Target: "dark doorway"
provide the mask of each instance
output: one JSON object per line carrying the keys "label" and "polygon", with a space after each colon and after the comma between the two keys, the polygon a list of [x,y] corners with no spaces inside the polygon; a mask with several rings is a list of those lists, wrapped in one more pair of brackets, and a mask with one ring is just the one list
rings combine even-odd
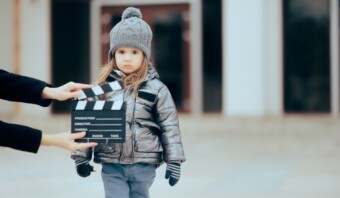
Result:
{"label": "dark doorway", "polygon": [[[153,32],[152,49],[151,61],[155,66],[160,76],[160,80],[169,88],[177,108],[181,112],[190,112],[190,103],[191,99],[190,94],[190,83],[189,40],[187,36],[189,35],[189,22],[188,20],[189,4],[177,4],[165,5],[161,5],[150,5],[136,6],[142,11],[143,18],[150,26]],[[107,37],[113,26],[121,20],[121,15],[123,11],[127,6],[109,6],[102,8],[102,21],[106,21],[102,25],[102,36]],[[107,63],[107,53],[109,49],[109,42],[106,38],[102,38],[102,64]]]}
{"label": "dark doorway", "polygon": [[222,46],[222,41],[221,8],[222,10],[221,0],[203,0],[203,53],[203,108],[204,112],[221,112],[222,108]]}
{"label": "dark doorway", "polygon": [[284,23],[284,110],[289,113],[330,112],[330,57],[329,24],[330,20],[329,11],[329,0],[283,0],[284,17],[283,15]]}
{"label": "dark doorway", "polygon": [[181,13],[174,13],[162,18],[154,18],[154,38],[156,41],[154,45],[155,53],[155,64],[161,76],[161,79],[168,87],[175,94],[172,94],[175,104],[182,109],[184,108],[183,93],[184,88],[183,83],[183,44],[182,37],[183,31]]}
{"label": "dark doorway", "polygon": [[[90,41],[89,32],[89,23],[90,13],[89,0],[52,0],[51,8],[52,12],[52,40],[52,82],[54,86],[59,86],[71,81],[83,83],[89,83],[90,76],[89,74],[90,52],[89,39]],[[53,102],[52,109],[53,113],[65,113],[70,111],[70,101],[64,102]]]}

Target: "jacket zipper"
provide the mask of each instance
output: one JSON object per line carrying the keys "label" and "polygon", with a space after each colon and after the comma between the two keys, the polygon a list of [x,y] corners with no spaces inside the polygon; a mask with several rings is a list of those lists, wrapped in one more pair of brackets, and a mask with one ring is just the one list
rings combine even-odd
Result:
{"label": "jacket zipper", "polygon": [[[134,100],[134,101],[132,113],[131,125],[132,137],[132,142],[131,140],[132,144],[131,152],[132,158],[132,164],[133,164],[135,160],[134,157],[135,146],[136,142],[135,137],[135,108],[137,95],[136,97],[135,95]],[[134,93],[131,93],[132,96],[133,94]],[[130,87],[134,88],[132,86]],[[133,90],[132,88],[132,92],[133,92]]]}
{"label": "jacket zipper", "polygon": [[[127,99],[129,92],[130,92],[132,87],[131,86],[125,91],[124,92],[123,101],[127,103]],[[121,150],[120,148],[119,162],[121,162],[122,157],[124,149],[125,149],[123,146],[124,143],[120,143]],[[132,122],[134,119],[134,107],[133,109],[133,113]],[[134,135],[134,131],[132,131],[133,133]],[[132,146],[134,146],[133,144],[132,142]]]}
{"label": "jacket zipper", "polygon": [[[125,143],[120,143],[120,149],[121,147],[120,152],[118,160],[119,159],[118,161],[121,162],[123,151],[124,149],[123,144]],[[126,97],[127,99],[127,94],[130,88],[128,89],[127,90],[122,93],[124,93],[123,100],[123,101],[127,103],[126,100],[127,102]],[[126,120],[125,121],[126,123]]]}
{"label": "jacket zipper", "polygon": [[136,97],[138,96],[135,96],[134,101],[133,111],[131,124],[132,126],[131,125],[132,135],[132,151],[131,149],[132,155],[132,162],[133,164],[135,160],[134,156],[135,148],[136,141],[135,138],[135,113]]}

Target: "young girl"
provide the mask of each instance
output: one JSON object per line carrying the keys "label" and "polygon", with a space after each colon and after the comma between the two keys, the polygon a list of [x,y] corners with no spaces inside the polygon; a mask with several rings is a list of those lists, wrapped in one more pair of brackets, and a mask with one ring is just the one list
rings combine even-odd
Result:
{"label": "young girl", "polygon": [[165,176],[171,186],[175,185],[178,181],[180,177],[180,164],[185,161],[184,151],[183,150],[176,108],[168,88],[158,79],[158,75],[154,68],[148,61],[150,57],[152,33],[151,29],[147,23],[142,19],[142,15],[139,9],[129,7],[122,13],[122,20],[110,31],[110,40],[109,63],[103,67],[102,73],[99,78],[98,84],[105,84],[117,80],[122,80],[125,85],[125,89],[120,91],[112,92],[98,98],[102,100],[119,101],[124,100],[126,103],[126,136],[125,143],[115,143],[104,144],[100,143],[94,149],[78,150],[72,154],[72,158],[75,159],[77,171],[80,176],[85,177],[89,176],[93,169],[89,162],[92,157],[92,152],[94,152],[94,162],[102,164],[102,176],[105,192],[105,197],[122,198],[149,197],[149,189],[154,180],[156,168],[164,162],[168,163]]}

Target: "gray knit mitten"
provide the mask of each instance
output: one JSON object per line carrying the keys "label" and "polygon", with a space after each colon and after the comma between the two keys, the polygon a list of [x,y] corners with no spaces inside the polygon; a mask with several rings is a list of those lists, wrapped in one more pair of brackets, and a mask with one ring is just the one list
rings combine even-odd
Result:
{"label": "gray knit mitten", "polygon": [[180,178],[181,168],[180,169],[181,164],[177,163],[168,163],[166,168],[166,172],[165,177],[167,179],[169,179],[169,183],[172,187],[173,186],[178,182]]}
{"label": "gray knit mitten", "polygon": [[92,171],[93,172],[94,171],[93,166],[91,166],[87,160],[76,160],[75,162],[76,168],[78,175],[82,177],[86,177],[90,175]]}

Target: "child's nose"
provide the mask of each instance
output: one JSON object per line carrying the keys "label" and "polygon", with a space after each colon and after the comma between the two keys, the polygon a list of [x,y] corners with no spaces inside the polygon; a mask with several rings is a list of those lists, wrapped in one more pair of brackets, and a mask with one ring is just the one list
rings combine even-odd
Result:
{"label": "child's nose", "polygon": [[125,53],[125,60],[131,60],[131,55],[127,53],[126,55]]}

